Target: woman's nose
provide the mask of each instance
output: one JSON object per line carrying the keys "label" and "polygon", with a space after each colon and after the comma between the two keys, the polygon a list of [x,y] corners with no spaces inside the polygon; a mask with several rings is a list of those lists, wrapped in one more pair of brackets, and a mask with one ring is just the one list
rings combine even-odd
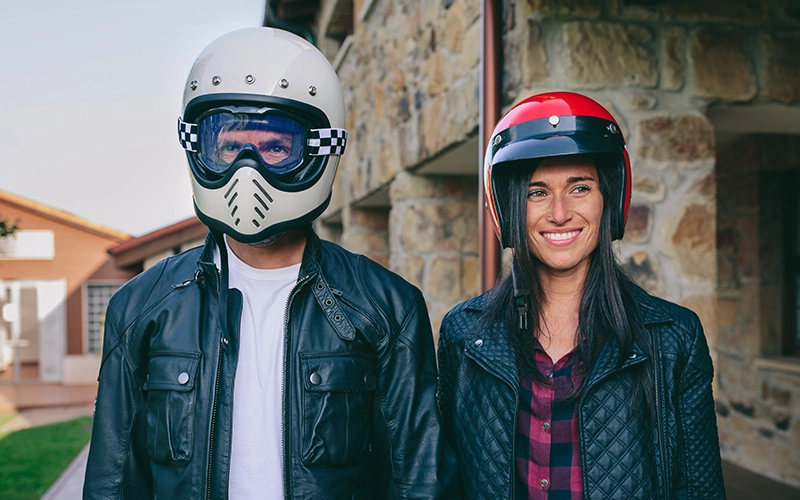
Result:
{"label": "woman's nose", "polygon": [[558,225],[563,225],[571,219],[572,212],[570,208],[568,200],[564,196],[554,195],[552,201],[550,208],[550,212],[547,220]]}

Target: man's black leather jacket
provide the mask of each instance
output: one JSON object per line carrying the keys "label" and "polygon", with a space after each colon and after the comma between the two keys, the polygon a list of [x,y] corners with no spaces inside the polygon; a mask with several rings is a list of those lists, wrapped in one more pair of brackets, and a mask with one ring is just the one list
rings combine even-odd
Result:
{"label": "man's black leather jacket", "polygon": [[[653,345],[656,407],[654,422],[648,423],[647,409],[632,405],[633,369],[648,358],[636,344],[621,367],[617,365],[619,345],[612,337],[608,340],[588,377],[579,401],[579,432],[584,494],[585,499],[724,499],[717,429],[711,386],[713,370],[705,337],[699,319],[692,311],[637,290],[640,311]],[[515,357],[502,319],[478,332],[476,325],[483,307],[484,295],[456,306],[443,320],[438,351],[440,376],[439,400],[444,432],[456,453],[461,472],[461,483],[469,500],[514,499],[514,443],[519,403],[519,380]]]}
{"label": "man's black leather jacket", "polygon": [[[456,479],[451,452],[446,452],[435,401],[436,374],[435,355],[426,304],[419,290],[372,261],[321,241],[310,230],[298,282],[290,295],[283,320],[285,325],[283,417],[283,485],[285,498],[322,499],[444,499]],[[234,390],[242,299],[240,291],[227,288],[226,272],[220,273],[212,260],[217,239],[210,234],[203,246],[166,259],[130,281],[113,296],[108,309],[93,433],[84,486],[84,499],[227,499]],[[227,269],[224,250],[222,269]]]}

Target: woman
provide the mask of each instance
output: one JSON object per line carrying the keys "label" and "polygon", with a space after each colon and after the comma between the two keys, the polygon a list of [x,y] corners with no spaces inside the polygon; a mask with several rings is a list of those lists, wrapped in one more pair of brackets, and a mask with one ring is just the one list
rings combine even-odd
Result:
{"label": "woman", "polygon": [[470,499],[579,499],[724,498],[716,424],[711,386],[713,370],[701,324],[693,312],[647,294],[627,278],[615,260],[611,241],[622,238],[630,200],[630,163],[619,127],[607,110],[586,96],[567,92],[536,95],[516,105],[500,120],[491,137],[484,168],[486,198],[501,244],[514,250],[510,274],[491,291],[455,307],[443,320],[438,350],[440,375],[439,402],[447,437],[458,457],[465,496]]}

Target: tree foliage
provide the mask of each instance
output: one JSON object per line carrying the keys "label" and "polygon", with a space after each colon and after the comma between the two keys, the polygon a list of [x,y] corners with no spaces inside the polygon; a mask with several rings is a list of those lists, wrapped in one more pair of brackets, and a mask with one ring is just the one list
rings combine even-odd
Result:
{"label": "tree foliage", "polygon": [[13,235],[18,229],[17,223],[16,221],[12,222],[12,221],[6,219],[2,219],[0,222],[0,238]]}

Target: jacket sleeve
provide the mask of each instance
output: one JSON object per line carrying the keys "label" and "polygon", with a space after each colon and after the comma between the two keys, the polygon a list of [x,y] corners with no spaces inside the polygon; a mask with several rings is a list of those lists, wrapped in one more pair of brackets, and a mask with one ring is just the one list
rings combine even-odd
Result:
{"label": "jacket sleeve", "polygon": [[706,339],[699,319],[692,312],[693,320],[690,324],[690,342],[687,361],[678,383],[679,427],[680,444],[678,460],[679,468],[676,489],[676,497],[682,499],[725,499],[725,494],[722,476],[719,442],[712,389],[713,367]]}
{"label": "jacket sleeve", "polygon": [[105,332],[103,359],[100,371],[92,434],[83,490],[83,499],[139,499],[152,497],[152,482],[144,441],[144,433],[136,431],[144,422],[138,411],[144,400],[142,378],[132,369],[126,356],[126,346],[114,317],[113,300],[108,310]]}
{"label": "jacket sleeve", "polygon": [[455,449],[455,442],[453,434],[453,415],[454,379],[456,375],[455,370],[457,369],[455,360],[452,359],[451,346],[449,340],[449,333],[447,329],[447,320],[446,316],[442,323],[439,337],[437,354],[439,375],[438,377],[437,402],[441,416],[443,433],[447,442],[454,451]]}
{"label": "jacket sleeve", "polygon": [[426,306],[420,293],[416,291],[414,302],[401,325],[399,333],[378,360],[376,394],[389,436],[391,471],[397,495],[401,499],[422,499],[431,500],[457,497],[455,491],[456,471],[455,458],[442,436],[440,419],[435,398],[437,377],[432,333]]}

